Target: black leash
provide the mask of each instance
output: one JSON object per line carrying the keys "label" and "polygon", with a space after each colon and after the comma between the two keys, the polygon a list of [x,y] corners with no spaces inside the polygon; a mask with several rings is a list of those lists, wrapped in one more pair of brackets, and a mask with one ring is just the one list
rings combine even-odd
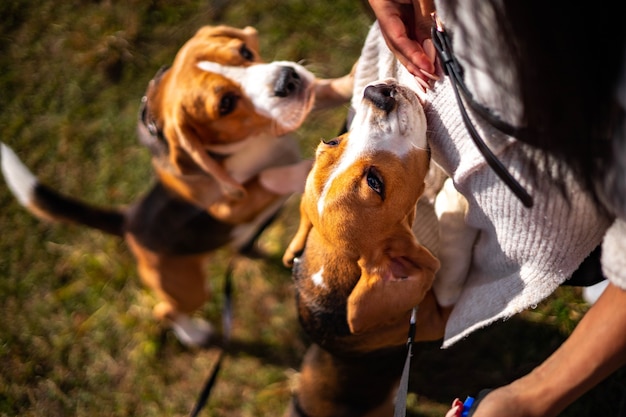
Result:
{"label": "black leash", "polygon": [[431,30],[433,42],[442,64],[443,70],[450,80],[464,123],[473,141],[489,165],[497,175],[528,209],[533,206],[533,199],[530,195],[509,172],[502,163],[492,152],[481,137],[472,123],[468,115],[463,101],[460,96],[459,89],[466,101],[471,108],[494,127],[510,137],[522,137],[527,134],[526,129],[512,126],[496,116],[486,107],[474,100],[463,80],[463,69],[453,53],[451,40],[443,25],[434,13],[435,25]]}
{"label": "black leash", "polygon": [[231,337],[232,323],[232,292],[233,288],[232,281],[235,259],[233,258],[230,262],[225,273],[223,310],[222,314],[223,340],[223,347],[219,355],[215,366],[207,379],[189,416],[190,417],[197,417],[208,401],[212,390],[214,386],[221,368],[224,356]]}
{"label": "black leash", "polygon": [[203,409],[207,402],[220,370],[225,351],[223,349],[219,355],[218,360],[204,386],[193,409],[190,414],[190,417],[197,417],[202,409]]}

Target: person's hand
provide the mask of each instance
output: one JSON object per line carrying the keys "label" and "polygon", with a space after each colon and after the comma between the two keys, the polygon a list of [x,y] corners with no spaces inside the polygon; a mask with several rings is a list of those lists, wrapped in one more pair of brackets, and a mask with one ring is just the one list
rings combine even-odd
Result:
{"label": "person's hand", "polygon": [[445,417],[460,417],[463,409],[463,404],[458,398],[453,401],[453,402],[450,410],[446,413]]}
{"label": "person's hand", "polygon": [[[511,395],[511,391],[510,387],[506,386],[489,392],[487,396],[484,397],[480,400],[479,407],[474,410],[473,416],[496,416],[519,417],[526,415],[525,412],[524,404],[517,404],[515,395]],[[458,398],[453,401],[450,410],[446,413],[445,417],[460,417],[463,410],[463,402]],[[478,397],[475,401],[479,401]]]}
{"label": "person's hand", "polygon": [[[474,417],[551,417],[556,416],[571,403],[616,370],[626,364],[626,307],[626,291],[611,283],[597,301],[588,311],[565,342],[547,359],[528,374],[504,386],[489,392],[479,403],[473,414]],[[454,416],[454,402],[453,407],[446,416]]]}
{"label": "person's hand", "polygon": [[389,48],[400,62],[418,81],[425,88],[429,88],[428,82],[437,79],[435,72],[435,64],[436,52],[430,36],[430,29],[432,25],[432,19],[431,14],[434,10],[433,0],[369,0],[370,5],[378,20],[384,38]]}

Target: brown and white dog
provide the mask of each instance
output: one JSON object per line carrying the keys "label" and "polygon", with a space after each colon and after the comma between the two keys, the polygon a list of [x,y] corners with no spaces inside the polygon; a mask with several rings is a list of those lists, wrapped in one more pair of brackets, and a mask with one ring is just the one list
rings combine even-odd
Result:
{"label": "brown and white dog", "polygon": [[[366,87],[348,133],[319,145],[301,202],[299,228],[282,259],[285,264],[293,267],[298,313],[302,325],[314,343],[309,349],[303,361],[298,388],[288,414],[307,416],[388,416],[393,414],[392,398],[401,375],[412,307],[422,303],[431,305],[424,311],[431,311],[435,300],[430,290],[439,262],[427,249],[418,243],[412,231],[417,201],[424,190],[424,179],[429,169],[429,153],[426,140],[426,120],[420,99],[413,91],[389,79]],[[433,317],[418,317],[418,324],[430,321]]]}
{"label": "brown and white dog", "polygon": [[137,260],[139,273],[144,283],[155,291],[160,300],[154,309],[155,316],[170,323],[180,340],[187,345],[204,345],[211,335],[210,325],[204,320],[191,318],[191,314],[205,303],[208,297],[203,267],[211,251],[226,244],[237,250],[245,246],[276,211],[287,196],[302,189],[311,162],[301,161],[297,143],[283,136],[299,127],[313,106],[316,90],[328,102],[350,98],[340,89],[341,81],[317,80],[303,67],[292,62],[262,63],[259,56],[257,31],[250,27],[242,30],[224,26],[208,26],[200,29],[178,52],[171,67],[160,72],[150,84],[142,107],[139,129],[140,140],[151,149],[158,182],[146,196],[125,209],[100,209],[64,196],[42,185],[7,145],[2,145],[2,167],[7,183],[22,204],[39,217],[82,224],[124,237]]}

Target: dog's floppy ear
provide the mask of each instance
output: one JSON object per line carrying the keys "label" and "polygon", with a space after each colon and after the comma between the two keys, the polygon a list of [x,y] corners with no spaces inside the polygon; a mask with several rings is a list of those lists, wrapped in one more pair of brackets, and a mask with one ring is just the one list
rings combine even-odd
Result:
{"label": "dog's floppy ear", "polygon": [[258,31],[254,27],[248,26],[241,31],[244,35],[244,39],[247,47],[254,50],[258,55],[259,49]]}
{"label": "dog's floppy ear", "polygon": [[393,324],[409,313],[411,309],[420,303],[432,285],[436,271],[439,267],[439,261],[424,247],[418,243],[410,230],[406,231],[391,238],[384,247],[382,256],[377,256],[377,265],[367,259],[358,260],[363,273],[347,300],[347,320],[352,333],[357,334],[384,327]]}
{"label": "dog's floppy ear", "polygon": [[173,120],[173,132],[165,132],[172,137],[177,137],[178,143],[182,149],[177,149],[175,146],[170,149],[170,159],[173,165],[179,167],[178,160],[178,153],[182,150],[206,173],[213,177],[225,195],[235,200],[242,199],[245,195],[245,190],[243,186],[233,179],[221,165],[207,154],[200,140],[192,129],[187,128],[186,125],[179,120]]}

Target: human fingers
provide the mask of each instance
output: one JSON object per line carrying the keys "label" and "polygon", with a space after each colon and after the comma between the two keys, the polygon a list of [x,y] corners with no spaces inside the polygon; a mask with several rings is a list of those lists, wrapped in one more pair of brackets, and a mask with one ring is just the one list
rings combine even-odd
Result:
{"label": "human fingers", "polygon": [[427,88],[430,78],[427,74],[435,73],[434,55],[425,50],[420,41],[415,39],[415,17],[417,13],[414,9],[412,4],[408,4],[403,0],[396,1],[390,0],[370,0],[370,4],[377,17],[384,39],[390,49],[403,66]]}
{"label": "human fingers", "polygon": [[445,417],[460,417],[463,406],[463,404],[457,397],[453,402],[450,410],[446,413]]}

